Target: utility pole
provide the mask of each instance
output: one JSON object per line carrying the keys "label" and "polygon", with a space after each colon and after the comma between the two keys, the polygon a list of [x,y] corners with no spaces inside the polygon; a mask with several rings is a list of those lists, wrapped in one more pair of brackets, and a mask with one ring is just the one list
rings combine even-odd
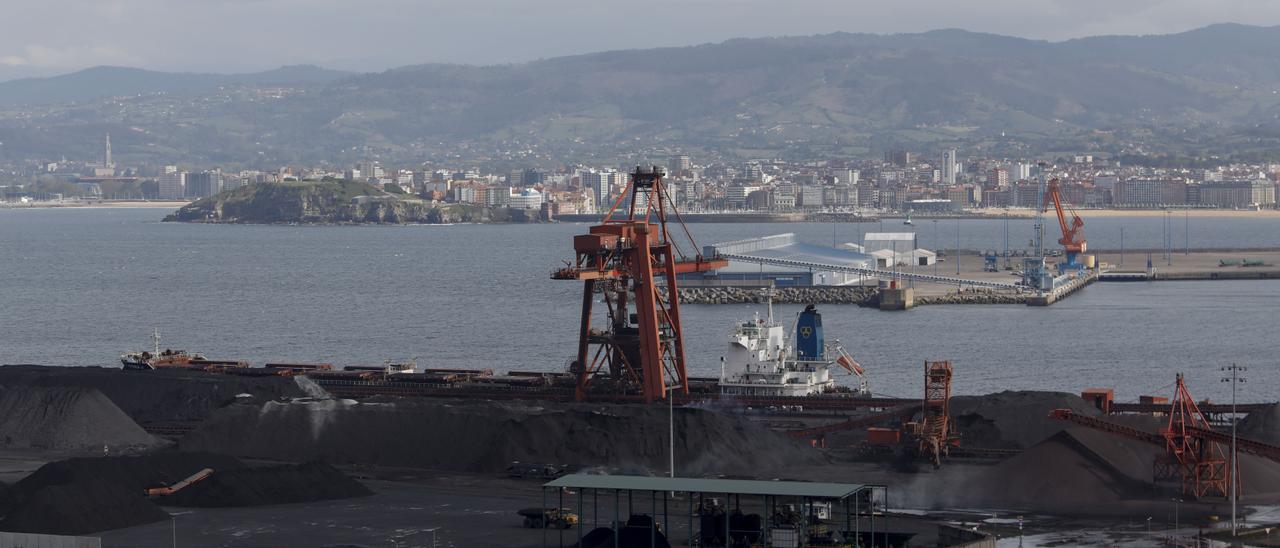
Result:
{"label": "utility pole", "polygon": [[1184,255],[1189,255],[1189,207],[1184,209]]}
{"label": "utility pole", "polygon": [[1222,382],[1230,382],[1232,389],[1232,436],[1229,479],[1230,483],[1230,494],[1232,510],[1231,520],[1232,536],[1236,536],[1238,531],[1237,512],[1238,485],[1237,450],[1237,417],[1236,400],[1237,386],[1247,380],[1239,376],[1240,372],[1247,371],[1247,367],[1237,365],[1233,364],[1222,368],[1223,373],[1230,372],[1230,377],[1223,376]]}

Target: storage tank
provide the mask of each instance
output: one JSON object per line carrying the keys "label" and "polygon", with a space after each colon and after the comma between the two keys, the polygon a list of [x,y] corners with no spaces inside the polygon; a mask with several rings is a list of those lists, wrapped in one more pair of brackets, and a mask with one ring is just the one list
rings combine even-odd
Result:
{"label": "storage tank", "polygon": [[1093,269],[1096,268],[1096,256],[1091,254],[1083,256],[1084,261],[1084,266],[1089,269]]}

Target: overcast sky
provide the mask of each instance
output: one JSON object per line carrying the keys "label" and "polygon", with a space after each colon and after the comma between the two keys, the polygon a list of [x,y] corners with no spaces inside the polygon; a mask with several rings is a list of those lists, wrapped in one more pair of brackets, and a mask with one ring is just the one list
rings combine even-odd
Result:
{"label": "overcast sky", "polygon": [[1104,34],[1156,34],[1178,32],[1218,22],[1280,25],[1280,2],[1265,0],[540,0],[8,0],[0,45],[0,78],[61,72],[106,64],[165,70],[232,72],[268,69],[287,64],[309,63],[363,72],[425,62],[506,63],[595,51],[715,42],[737,37],[820,34],[836,31],[888,33],[954,28],[1052,40]]}

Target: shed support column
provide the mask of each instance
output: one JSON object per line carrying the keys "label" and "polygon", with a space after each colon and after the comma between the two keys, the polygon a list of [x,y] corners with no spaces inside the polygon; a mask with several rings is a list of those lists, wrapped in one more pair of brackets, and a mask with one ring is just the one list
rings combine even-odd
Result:
{"label": "shed support column", "polygon": [[726,547],[731,545],[731,528],[729,517],[730,519],[730,503],[732,495],[726,492],[725,497],[725,509],[724,513],[725,535],[724,541]]}

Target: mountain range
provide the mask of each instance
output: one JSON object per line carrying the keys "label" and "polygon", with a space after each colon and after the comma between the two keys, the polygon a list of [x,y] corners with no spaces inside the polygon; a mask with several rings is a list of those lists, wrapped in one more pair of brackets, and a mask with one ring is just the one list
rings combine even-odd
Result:
{"label": "mountain range", "polygon": [[134,161],[269,165],[297,162],[382,160],[536,163],[575,161],[624,161],[678,151],[729,158],[772,156],[803,158],[854,156],[902,146],[927,152],[957,145],[973,153],[1016,155],[1086,152],[1126,155],[1232,156],[1270,154],[1280,133],[1280,28],[1222,24],[1172,35],[1099,37],[1050,42],[954,30],[888,35],[840,33],[816,36],[733,40],[698,46],[603,52],[497,66],[421,64],[371,74],[352,74],[312,67],[290,67],[249,75],[178,74],[100,66],[64,76],[0,81],[0,158],[96,152],[103,132],[111,131],[118,156]]}

